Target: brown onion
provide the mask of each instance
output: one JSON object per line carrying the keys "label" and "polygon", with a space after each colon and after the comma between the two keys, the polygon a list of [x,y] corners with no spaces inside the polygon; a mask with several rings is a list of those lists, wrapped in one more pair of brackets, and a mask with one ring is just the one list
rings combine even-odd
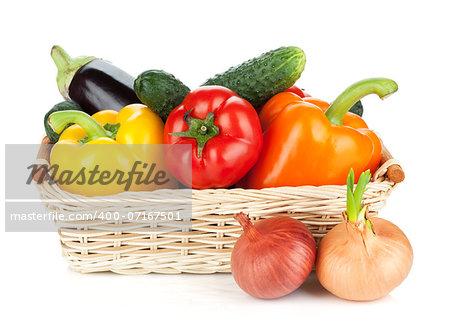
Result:
{"label": "brown onion", "polygon": [[413,260],[413,253],[412,248],[405,234],[395,225],[384,219],[376,217],[368,219],[366,213],[366,207],[361,208],[361,200],[364,189],[370,178],[370,173],[363,173],[356,188],[353,193],[353,172],[349,174],[347,202],[347,211],[348,219],[334,227],[320,242],[317,254],[316,267],[316,273],[320,282],[327,290],[335,295],[344,299],[359,301],[367,301],[377,299],[388,294],[406,278],[411,268]]}
{"label": "brown onion", "polygon": [[315,241],[310,231],[301,221],[288,217],[275,217],[263,220],[253,224],[245,214],[240,213],[235,217],[245,230],[234,246],[231,258],[231,268],[233,276],[238,285],[246,292],[255,297],[268,299],[281,297],[294,291],[301,285],[310,273],[314,263],[316,248]]}
{"label": "brown onion", "polygon": [[381,218],[370,218],[373,231],[365,225],[361,227],[356,224],[346,221],[334,227],[321,241],[318,250],[316,266],[316,272],[320,282],[328,291],[341,298],[358,301],[367,301],[376,299],[387,295],[405,279],[412,265],[413,257],[412,248],[407,238],[399,228],[390,222]]}

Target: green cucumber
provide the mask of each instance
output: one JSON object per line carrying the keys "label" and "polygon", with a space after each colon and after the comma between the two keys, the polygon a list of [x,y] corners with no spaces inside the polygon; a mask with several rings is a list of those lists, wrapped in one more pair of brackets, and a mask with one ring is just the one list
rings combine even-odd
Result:
{"label": "green cucumber", "polygon": [[291,46],[289,47],[283,47],[270,51],[230,69],[207,80],[203,85],[218,85],[226,87],[232,90],[240,96],[250,102],[256,108],[261,106],[274,95],[285,90],[293,85],[299,78],[304,68],[306,60],[305,54],[300,48]]}
{"label": "green cucumber", "polygon": [[176,107],[181,104],[185,97],[191,90],[173,75],[161,70],[148,70],[139,75],[134,82],[134,90],[140,101],[146,105],[161,117],[165,123],[170,112]]}
{"label": "green cucumber", "polygon": [[[52,129],[48,122],[48,119],[49,115],[57,111],[68,110],[78,110],[83,111],[83,109],[76,103],[70,100],[68,100],[59,103],[55,105],[48,111],[44,117],[44,126],[46,133],[46,134],[50,140],[53,144],[57,142],[59,139],[60,135],[62,132],[58,134]],[[63,131],[69,126],[72,124],[67,124]]]}

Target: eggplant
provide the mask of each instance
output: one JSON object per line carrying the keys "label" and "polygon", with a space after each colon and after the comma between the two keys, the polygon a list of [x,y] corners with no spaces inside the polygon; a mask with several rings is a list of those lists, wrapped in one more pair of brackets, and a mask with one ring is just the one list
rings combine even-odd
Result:
{"label": "eggplant", "polygon": [[59,46],[53,46],[51,56],[55,63],[58,69],[57,80],[58,87],[60,92],[65,99],[70,99],[77,103],[87,113],[91,115],[101,110],[108,109],[112,109],[118,111],[127,105],[140,102],[134,91],[133,86],[135,78],[107,61],[93,57],[94,56],[72,58]]}

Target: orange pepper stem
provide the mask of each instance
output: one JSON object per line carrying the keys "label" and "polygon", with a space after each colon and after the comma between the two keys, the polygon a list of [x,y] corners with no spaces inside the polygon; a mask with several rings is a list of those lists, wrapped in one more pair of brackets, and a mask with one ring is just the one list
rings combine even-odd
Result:
{"label": "orange pepper stem", "polygon": [[325,113],[326,116],[332,124],[342,125],[342,120],[344,116],[357,101],[370,94],[377,94],[382,100],[398,90],[398,86],[395,81],[385,78],[369,78],[355,83],[350,86],[336,98],[334,102],[330,106]]}
{"label": "orange pepper stem", "polygon": [[214,125],[214,115],[212,112],[208,113],[205,120],[203,120],[189,116],[192,110],[185,113],[184,118],[189,127],[188,131],[170,133],[171,135],[179,137],[184,137],[193,138],[197,140],[197,154],[199,158],[201,158],[203,149],[208,140],[218,135],[219,133],[219,128]]}
{"label": "orange pepper stem", "polygon": [[102,137],[108,137],[108,134],[104,127],[103,127],[93,118],[87,114],[81,111],[75,110],[66,110],[52,113],[48,119],[50,125],[54,130],[55,132],[60,133],[64,129],[66,125],[70,123],[74,123],[80,125],[85,131],[87,135],[87,141]]}

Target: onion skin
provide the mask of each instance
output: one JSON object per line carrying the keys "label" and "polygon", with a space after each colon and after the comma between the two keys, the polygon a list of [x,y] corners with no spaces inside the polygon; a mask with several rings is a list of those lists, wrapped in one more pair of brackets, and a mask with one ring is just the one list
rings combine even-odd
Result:
{"label": "onion skin", "polygon": [[316,249],[315,241],[310,231],[301,221],[288,217],[275,217],[259,221],[254,226],[245,214],[239,213],[236,218],[245,230],[234,246],[231,258],[231,270],[236,283],[247,293],[257,298],[270,299],[281,297],[295,291],[304,281],[310,273],[314,264]]}
{"label": "onion skin", "polygon": [[316,263],[316,273],[321,284],[331,293],[341,298],[356,301],[368,301],[380,298],[388,294],[406,278],[411,268],[413,260],[413,252],[409,241],[405,235],[396,225],[382,218],[374,217],[370,219],[372,226],[373,232],[364,224],[358,224],[346,221],[335,226],[321,241],[318,249]]}

